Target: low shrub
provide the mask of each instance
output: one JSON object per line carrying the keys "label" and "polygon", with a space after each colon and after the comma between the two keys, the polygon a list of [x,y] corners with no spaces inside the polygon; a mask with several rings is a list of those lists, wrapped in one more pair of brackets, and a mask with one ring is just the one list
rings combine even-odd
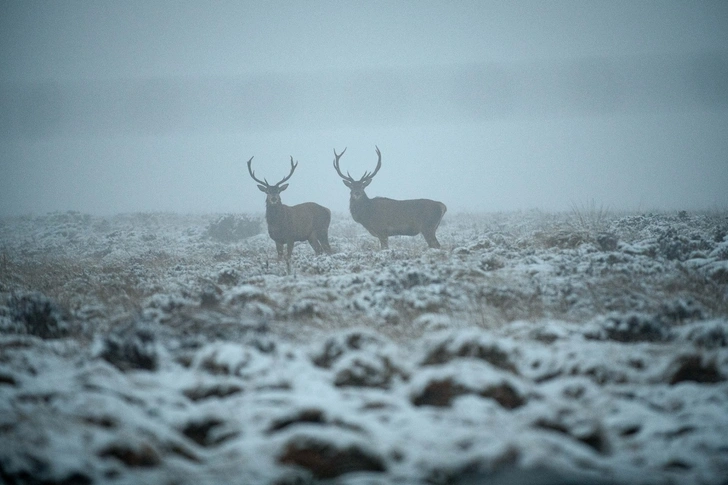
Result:
{"label": "low shrub", "polygon": [[260,233],[262,219],[245,214],[239,215],[230,214],[222,216],[208,226],[205,233],[207,237],[222,242],[236,242],[256,235]]}

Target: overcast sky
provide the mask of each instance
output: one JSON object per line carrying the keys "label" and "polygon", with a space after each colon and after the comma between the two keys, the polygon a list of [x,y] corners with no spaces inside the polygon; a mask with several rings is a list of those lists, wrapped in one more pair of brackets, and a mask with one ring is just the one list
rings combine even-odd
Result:
{"label": "overcast sky", "polygon": [[98,214],[141,211],[210,212],[263,212],[265,199],[247,173],[245,162],[253,155],[256,174],[273,182],[288,174],[290,155],[300,162],[282,199],[289,205],[312,200],[339,212],[348,211],[348,191],[332,168],[333,149],[349,148],[341,160],[342,169],[357,177],[376,166],[375,144],[381,149],[384,164],[367,191],[370,197],[431,198],[444,202],[451,211],[562,210],[591,203],[620,211],[728,208],[728,2],[673,1],[330,1],[0,1],[0,215],[73,210]]}

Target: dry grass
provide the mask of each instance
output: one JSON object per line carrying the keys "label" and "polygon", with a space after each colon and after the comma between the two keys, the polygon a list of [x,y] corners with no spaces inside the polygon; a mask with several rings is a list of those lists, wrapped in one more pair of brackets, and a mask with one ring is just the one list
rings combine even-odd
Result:
{"label": "dry grass", "polygon": [[570,205],[570,216],[569,225],[576,231],[594,235],[606,230],[609,223],[613,216],[610,210],[601,204],[598,205],[594,199],[582,204],[578,204],[573,201]]}
{"label": "dry grass", "polygon": [[[55,301],[75,319],[101,328],[147,316],[193,330],[208,323],[221,329],[245,319],[264,320],[282,332],[295,325],[319,330],[348,328],[361,325],[380,327],[394,339],[415,338],[429,328],[444,325],[494,328],[515,320],[535,321],[548,318],[582,322],[604,313],[638,311],[657,314],[667,302],[692,302],[706,317],[728,315],[726,282],[711,278],[676,259],[670,259],[663,246],[680,255],[691,254],[692,248],[711,248],[725,226],[726,215],[637,215],[618,218],[593,202],[573,208],[570,214],[548,214],[532,211],[516,214],[450,215],[441,235],[444,250],[428,250],[422,238],[392,237],[389,251],[379,251],[377,239],[343,216],[332,221],[333,256],[315,257],[307,243],[297,244],[290,271],[276,256],[274,243],[264,234],[236,243],[221,243],[207,238],[202,226],[186,227],[179,222],[177,231],[155,233],[146,229],[146,224],[162,224],[162,217],[134,217],[104,224],[75,217],[75,248],[57,245],[58,235],[48,241],[4,249],[0,255],[0,293],[40,292]],[[238,288],[247,285],[264,292],[267,300],[243,305],[225,299]],[[599,246],[598,235],[611,230],[628,244],[649,244],[643,248],[611,249]],[[362,281],[356,286],[337,288],[341,280],[356,274]],[[679,234],[661,246],[659,234]],[[374,298],[362,308],[353,303],[357,298]],[[40,226],[39,234],[54,234],[54,227]]]}

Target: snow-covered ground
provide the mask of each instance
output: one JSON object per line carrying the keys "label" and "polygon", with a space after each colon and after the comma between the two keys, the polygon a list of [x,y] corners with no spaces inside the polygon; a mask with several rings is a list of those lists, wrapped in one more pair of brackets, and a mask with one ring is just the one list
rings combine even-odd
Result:
{"label": "snow-covered ground", "polygon": [[329,234],[335,254],[316,257],[308,244],[297,244],[291,266],[277,260],[274,244],[252,216],[133,214],[102,218],[72,212],[0,220],[0,479],[8,483],[292,484],[325,481],[350,484],[407,483],[727,483],[728,463],[728,213],[615,214],[585,207],[566,213],[447,214],[438,233],[443,250],[428,249],[422,238],[392,238],[388,251],[345,214],[335,214]]}

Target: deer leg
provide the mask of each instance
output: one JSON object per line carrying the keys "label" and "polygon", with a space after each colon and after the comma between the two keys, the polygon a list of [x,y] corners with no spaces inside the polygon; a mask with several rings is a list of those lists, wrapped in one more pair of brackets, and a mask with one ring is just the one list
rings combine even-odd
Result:
{"label": "deer leg", "polygon": [[383,249],[388,249],[388,237],[386,236],[381,236],[379,237],[380,243],[380,249],[385,250]]}
{"label": "deer leg", "polygon": [[287,254],[286,259],[290,261],[292,254],[294,245],[294,241],[292,240],[287,242]]}
{"label": "deer leg", "polygon": [[435,231],[433,230],[431,231],[427,230],[429,231],[423,231],[422,233],[427,243],[430,248],[439,248],[441,247],[439,242],[436,237]]}
{"label": "deer leg", "polygon": [[429,234],[423,233],[423,235],[427,243],[430,248],[439,248],[441,247],[439,242],[436,237],[435,234]]}
{"label": "deer leg", "polygon": [[433,213],[431,220],[427,224],[427,229],[424,231],[422,233],[427,243],[430,248],[441,248],[440,244],[436,237],[436,232],[447,209],[445,205],[439,202],[438,210],[434,215]]}
{"label": "deer leg", "polygon": [[317,238],[324,251],[328,254],[331,254],[332,252],[328,239],[328,235],[326,232],[322,232],[322,233],[317,235]]}
{"label": "deer leg", "polygon": [[317,255],[321,254],[322,250],[321,245],[318,240],[315,234],[316,233],[312,233],[308,240],[308,241],[312,247],[316,255]]}
{"label": "deer leg", "polygon": [[276,248],[279,260],[283,258],[283,255],[284,245],[285,244],[276,242]]}

